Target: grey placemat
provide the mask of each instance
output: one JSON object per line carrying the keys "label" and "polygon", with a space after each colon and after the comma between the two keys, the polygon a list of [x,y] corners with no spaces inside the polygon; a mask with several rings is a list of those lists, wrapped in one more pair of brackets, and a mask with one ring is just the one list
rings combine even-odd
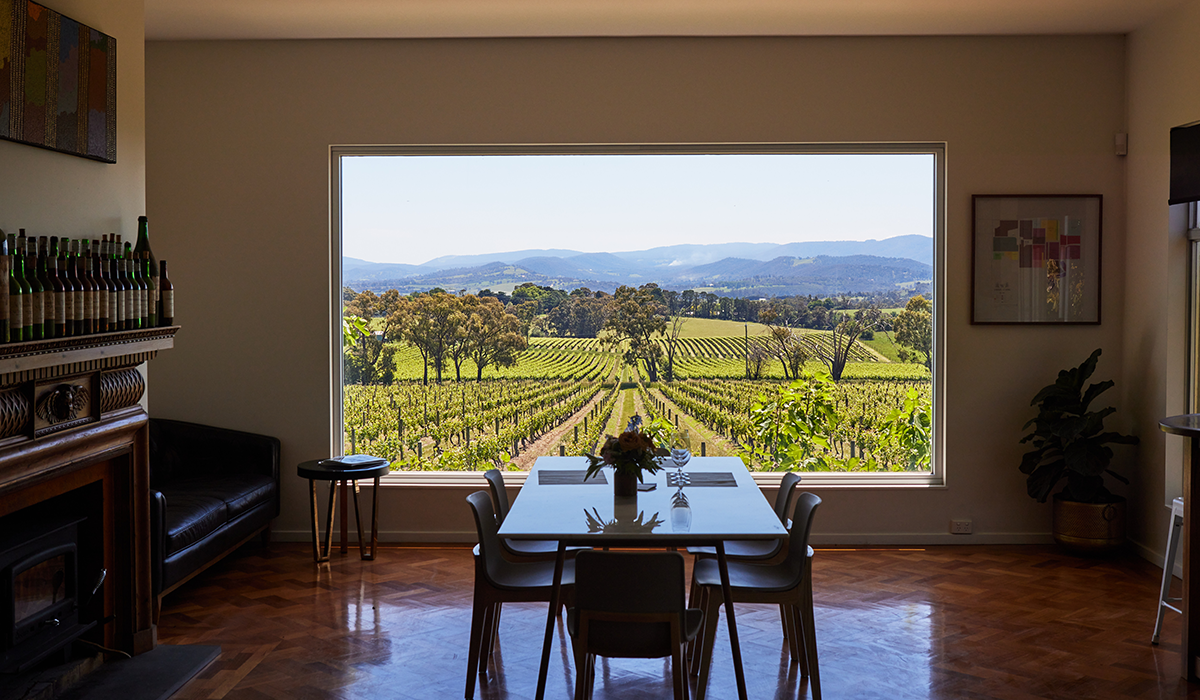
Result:
{"label": "grey placemat", "polygon": [[538,485],[604,485],[608,484],[604,472],[598,472],[585,481],[587,470],[538,470]]}
{"label": "grey placemat", "polygon": [[[732,473],[728,472],[684,472],[684,487],[736,487],[737,483]],[[677,473],[672,472],[667,475],[668,486],[675,488],[680,486]]]}

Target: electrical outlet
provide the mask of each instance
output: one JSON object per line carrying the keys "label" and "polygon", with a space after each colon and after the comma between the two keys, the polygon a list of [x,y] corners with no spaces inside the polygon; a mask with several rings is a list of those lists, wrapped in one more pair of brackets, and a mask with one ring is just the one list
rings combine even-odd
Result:
{"label": "electrical outlet", "polygon": [[950,520],[950,534],[972,534],[972,520]]}

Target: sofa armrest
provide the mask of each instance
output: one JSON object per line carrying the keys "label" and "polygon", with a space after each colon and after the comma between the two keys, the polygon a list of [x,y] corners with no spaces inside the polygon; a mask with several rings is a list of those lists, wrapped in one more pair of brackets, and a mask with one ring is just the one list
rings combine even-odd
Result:
{"label": "sofa armrest", "polygon": [[155,597],[162,592],[163,568],[166,550],[166,503],[165,496],[160,491],[150,490],[151,567],[152,592]]}
{"label": "sofa armrest", "polygon": [[174,420],[151,418],[150,423],[150,464],[153,483],[165,483],[195,476],[211,476],[215,474],[256,473],[271,477],[277,484],[279,479],[280,441],[274,437]]}

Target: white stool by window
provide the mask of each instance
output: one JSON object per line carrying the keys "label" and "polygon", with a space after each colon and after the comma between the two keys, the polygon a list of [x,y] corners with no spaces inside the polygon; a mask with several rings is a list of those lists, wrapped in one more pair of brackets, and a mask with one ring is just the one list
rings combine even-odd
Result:
{"label": "white stool by window", "polygon": [[1170,604],[1179,602],[1183,599],[1169,597],[1170,589],[1180,537],[1180,531],[1183,524],[1184,510],[1184,502],[1182,498],[1175,498],[1172,503],[1171,516],[1172,521],[1168,537],[1168,541],[1156,621],[1152,638],[1152,644],[1158,645],[1165,608],[1181,614],[1180,608]]}

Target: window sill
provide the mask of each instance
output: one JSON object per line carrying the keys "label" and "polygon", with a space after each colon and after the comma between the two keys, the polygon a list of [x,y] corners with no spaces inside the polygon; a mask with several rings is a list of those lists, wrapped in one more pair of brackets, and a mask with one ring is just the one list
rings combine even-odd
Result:
{"label": "window sill", "polygon": [[[817,473],[802,473],[801,486],[805,488],[936,488],[945,487],[945,480],[939,476],[927,473],[880,473],[858,474],[821,472]],[[483,472],[442,472],[398,471],[381,478],[381,487],[488,489]],[[777,488],[786,472],[753,472],[752,476],[756,484],[762,488]],[[529,475],[528,471],[503,472],[506,487],[522,487]],[[360,486],[369,485],[364,482]]]}

